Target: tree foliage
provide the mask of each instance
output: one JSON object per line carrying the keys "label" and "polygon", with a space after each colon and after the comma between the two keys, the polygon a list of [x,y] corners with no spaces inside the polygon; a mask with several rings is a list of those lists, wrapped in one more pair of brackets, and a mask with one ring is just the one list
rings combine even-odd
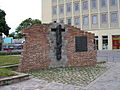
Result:
{"label": "tree foliage", "polygon": [[39,24],[41,24],[41,21],[37,19],[33,19],[30,18],[26,19],[23,21],[21,23],[16,29],[16,31],[17,33],[21,31],[21,30],[26,28],[32,25]]}
{"label": "tree foliage", "polygon": [[2,10],[0,8],[0,33],[3,33],[8,36],[9,34],[10,27],[6,24],[5,17],[6,13]]}
{"label": "tree foliage", "polygon": [[13,37],[13,39],[19,39],[24,37],[24,35],[20,33],[12,33],[8,35],[10,36],[8,37]]}
{"label": "tree foliage", "polygon": [[2,10],[0,8],[0,52],[2,49],[2,33],[4,33],[7,37],[9,34],[9,32],[10,28],[6,23],[5,19],[6,13]]}
{"label": "tree foliage", "polygon": [[15,33],[12,33],[7,36],[9,37],[13,37],[14,39]]}

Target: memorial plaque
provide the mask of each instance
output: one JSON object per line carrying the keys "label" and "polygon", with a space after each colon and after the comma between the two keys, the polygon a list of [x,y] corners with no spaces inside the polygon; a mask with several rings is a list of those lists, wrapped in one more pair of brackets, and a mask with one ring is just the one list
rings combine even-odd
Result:
{"label": "memorial plaque", "polygon": [[87,51],[87,37],[85,36],[79,36],[75,37],[75,48],[76,52],[80,52]]}

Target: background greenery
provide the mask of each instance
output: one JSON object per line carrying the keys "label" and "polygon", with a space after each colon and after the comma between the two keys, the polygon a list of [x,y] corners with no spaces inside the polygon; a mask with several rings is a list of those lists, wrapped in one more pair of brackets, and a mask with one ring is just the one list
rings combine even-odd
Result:
{"label": "background greenery", "polygon": [[3,55],[20,55],[22,53],[18,51],[16,52],[0,52],[0,56]]}
{"label": "background greenery", "polygon": [[2,49],[2,33],[4,33],[7,37],[9,34],[9,30],[11,29],[7,24],[5,18],[6,14],[5,11],[4,11],[0,9],[0,52]]}

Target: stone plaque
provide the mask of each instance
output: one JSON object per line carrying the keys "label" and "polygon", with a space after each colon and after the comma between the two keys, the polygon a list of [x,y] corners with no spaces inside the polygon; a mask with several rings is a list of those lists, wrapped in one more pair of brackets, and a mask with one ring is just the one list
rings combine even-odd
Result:
{"label": "stone plaque", "polygon": [[87,37],[85,36],[76,36],[75,39],[75,48],[76,52],[80,52],[87,51]]}

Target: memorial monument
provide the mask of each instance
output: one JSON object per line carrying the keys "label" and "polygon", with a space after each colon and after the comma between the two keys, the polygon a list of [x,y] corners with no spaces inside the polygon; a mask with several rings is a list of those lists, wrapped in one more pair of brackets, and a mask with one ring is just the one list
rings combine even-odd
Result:
{"label": "memorial monument", "polygon": [[78,28],[72,27],[74,26],[65,25],[58,23],[54,22],[54,23],[47,24],[37,25],[32,26],[23,30],[22,33],[26,35],[24,46],[24,50],[22,54],[21,62],[20,63],[19,70],[23,72],[32,70],[36,70],[50,68],[63,67],[80,66],[84,66],[89,65],[87,66],[92,66],[96,65],[96,57],[97,53],[94,47],[94,34],[87,32]]}

